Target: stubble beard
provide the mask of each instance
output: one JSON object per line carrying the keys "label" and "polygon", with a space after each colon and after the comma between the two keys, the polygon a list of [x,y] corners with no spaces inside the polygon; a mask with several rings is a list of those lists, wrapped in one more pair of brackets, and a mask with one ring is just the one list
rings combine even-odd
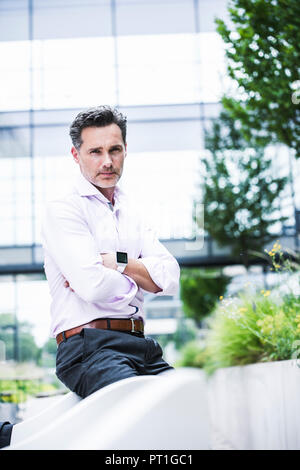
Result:
{"label": "stubble beard", "polygon": [[101,188],[105,189],[115,187],[121,177],[122,176],[115,172],[112,178],[110,179],[101,178],[101,175],[98,174],[93,180],[93,184]]}

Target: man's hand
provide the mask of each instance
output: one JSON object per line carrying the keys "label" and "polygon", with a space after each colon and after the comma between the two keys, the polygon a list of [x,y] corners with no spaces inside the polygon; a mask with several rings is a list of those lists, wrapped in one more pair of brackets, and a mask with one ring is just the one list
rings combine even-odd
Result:
{"label": "man's hand", "polygon": [[103,261],[103,265],[108,268],[112,269],[117,270],[116,255],[116,253],[101,253],[101,256]]}
{"label": "man's hand", "polygon": [[70,286],[70,290],[73,292],[75,291],[71,288],[69,283],[66,279],[64,282],[64,286],[65,288],[69,288]]}
{"label": "man's hand", "polygon": [[129,276],[135,281],[137,285],[148,292],[157,293],[163,291],[160,287],[156,285],[150,276],[149,273],[143,263],[138,259],[136,260],[129,258],[128,263],[123,273]]}
{"label": "man's hand", "polygon": [[[111,269],[117,270],[116,255],[116,253],[101,253],[101,255],[103,263],[104,266]],[[64,282],[64,287],[66,288],[70,288],[70,289],[73,293],[74,291],[70,286],[69,282],[70,281],[66,280]]]}
{"label": "man's hand", "polygon": [[[143,264],[140,260],[136,260],[129,258],[128,263],[123,273],[130,277],[136,282],[138,286],[149,292],[157,293],[163,290],[155,284],[149,274],[147,270]],[[116,253],[101,253],[102,258],[104,266],[108,268],[117,270]]]}

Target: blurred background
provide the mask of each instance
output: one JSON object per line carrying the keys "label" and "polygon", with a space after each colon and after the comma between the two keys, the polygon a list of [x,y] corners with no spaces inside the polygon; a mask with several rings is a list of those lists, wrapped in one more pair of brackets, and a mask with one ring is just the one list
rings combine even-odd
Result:
{"label": "blurred background", "polygon": [[[299,7],[293,0],[284,3],[253,0],[249,2],[233,1],[230,6],[226,0],[0,0],[0,281],[0,342],[1,402],[21,402],[25,396],[57,393],[61,387],[54,375],[56,344],[49,336],[51,299],[44,273],[40,231],[41,214],[45,202],[63,193],[79,172],[70,154],[69,124],[82,108],[105,104],[117,106],[128,117],[128,154],[121,184],[143,208],[160,239],[181,264],[181,289],[176,297],[145,296],[145,307],[147,316],[146,333],[158,339],[163,346],[166,359],[173,364],[203,365],[203,342],[210,327],[208,320],[224,297],[236,296],[248,282],[266,298],[280,276],[281,287],[288,284],[292,269],[284,272],[279,261],[295,261],[299,246],[300,221],[299,156],[299,47],[297,23]],[[290,289],[298,297],[299,281],[293,279]],[[280,249],[270,250],[275,239]],[[191,362],[181,362],[184,354]]]}

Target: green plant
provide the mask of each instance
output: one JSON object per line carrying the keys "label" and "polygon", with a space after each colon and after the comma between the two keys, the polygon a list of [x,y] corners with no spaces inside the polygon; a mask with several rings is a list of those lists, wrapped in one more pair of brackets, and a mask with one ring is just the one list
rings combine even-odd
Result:
{"label": "green plant", "polygon": [[207,359],[206,357],[207,353],[204,345],[199,343],[200,342],[195,340],[189,342],[182,348],[181,353],[181,358],[175,363],[174,367],[192,367],[203,368]]}
{"label": "green plant", "polygon": [[265,250],[268,254],[270,258],[272,266],[274,267],[270,269],[278,273],[281,272],[290,272],[288,273],[297,272],[300,274],[300,253],[294,251],[290,249],[285,249],[285,253],[281,250],[281,246],[278,239],[270,251]]}
{"label": "green plant", "polygon": [[40,393],[45,392],[53,391],[57,389],[56,385],[41,382],[38,380],[22,379],[8,380],[4,380],[0,379],[0,402],[11,403],[21,403],[26,401],[30,396],[34,396]]}
{"label": "green plant", "polygon": [[[206,321],[210,329],[206,339],[205,360],[204,369],[209,375],[219,368],[268,361],[272,361],[290,359],[295,351],[295,346],[300,338],[300,297],[289,289],[289,293],[282,295],[278,289],[274,289],[274,293],[269,290],[257,291],[253,294],[245,290],[233,298],[222,299],[216,308],[212,317]],[[296,270],[300,284],[300,266],[298,261],[300,257],[299,253],[292,253],[293,258],[284,258],[284,254],[278,241],[273,246],[271,250],[267,251],[268,259],[277,273],[285,271],[292,273]]]}
{"label": "green plant", "polygon": [[287,294],[282,297],[278,296],[270,297],[270,291],[262,291],[253,295],[241,293],[234,299],[224,299],[218,306],[210,323],[210,330],[207,340],[207,360],[204,368],[209,374],[221,367],[225,367],[248,364],[258,362],[272,361],[290,359],[294,350],[294,341],[300,338],[300,300],[296,295]]}
{"label": "green plant", "polygon": [[193,319],[199,327],[200,326],[202,319],[211,313],[214,308],[219,296],[224,295],[230,278],[221,274],[220,271],[212,270],[188,269],[182,269],[180,281],[180,294],[183,305],[183,310],[186,316]]}

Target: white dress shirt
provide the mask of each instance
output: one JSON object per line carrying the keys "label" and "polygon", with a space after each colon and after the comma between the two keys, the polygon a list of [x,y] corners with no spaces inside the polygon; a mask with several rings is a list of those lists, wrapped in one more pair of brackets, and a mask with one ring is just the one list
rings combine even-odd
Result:
{"label": "white dress shirt", "polygon": [[[44,267],[52,299],[51,308],[51,334],[54,338],[60,332],[89,322],[97,318],[141,318],[145,321],[143,306],[143,291],[130,276],[104,266],[100,254],[119,251],[128,252],[128,257],[142,261],[154,283],[162,289],[157,295],[173,295],[178,291],[180,271],[177,261],[161,243],[153,231],[144,221],[142,214],[137,211],[135,205],[117,185],[114,192],[114,205],[93,185],[80,173],[73,188],[65,196],[46,203],[42,219],[42,243],[44,251]],[[63,286],[66,279],[74,291]]]}

